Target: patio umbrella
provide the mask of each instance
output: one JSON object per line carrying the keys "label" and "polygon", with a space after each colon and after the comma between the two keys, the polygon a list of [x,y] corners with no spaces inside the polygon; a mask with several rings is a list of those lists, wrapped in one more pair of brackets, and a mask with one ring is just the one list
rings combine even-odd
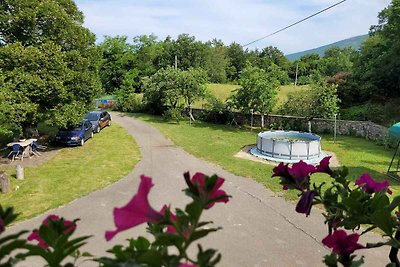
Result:
{"label": "patio umbrella", "polygon": [[395,124],[389,128],[389,133],[390,135],[399,139],[400,139],[400,122],[399,122]]}
{"label": "patio umbrella", "polygon": [[400,160],[398,162],[395,171],[391,171],[391,168],[392,166],[397,153],[398,153],[399,148],[400,144],[400,122],[391,126],[388,130],[390,136],[395,137],[398,141],[398,143],[393,156],[387,172],[387,174],[388,176],[397,180],[399,179],[399,177],[397,173],[399,172]]}

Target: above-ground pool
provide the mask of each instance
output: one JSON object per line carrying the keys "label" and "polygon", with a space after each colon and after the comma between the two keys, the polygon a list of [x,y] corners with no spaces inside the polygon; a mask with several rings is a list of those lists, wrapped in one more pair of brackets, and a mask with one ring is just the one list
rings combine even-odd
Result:
{"label": "above-ground pool", "polygon": [[280,162],[286,162],[290,163],[297,162],[301,160],[311,163],[318,163],[320,160],[327,155],[321,151],[321,137],[317,135],[309,133],[293,131],[267,131],[265,132],[259,132],[257,139],[257,146],[249,151],[254,155],[269,160]]}

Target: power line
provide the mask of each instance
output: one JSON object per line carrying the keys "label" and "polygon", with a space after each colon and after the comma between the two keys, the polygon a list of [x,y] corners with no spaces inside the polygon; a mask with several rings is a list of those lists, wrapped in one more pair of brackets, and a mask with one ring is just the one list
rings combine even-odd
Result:
{"label": "power line", "polygon": [[322,10],[307,17],[298,21],[283,28],[265,36],[241,46],[244,47],[248,46],[254,43],[262,40],[266,38],[276,34],[287,29],[292,27],[300,23],[313,17],[330,9],[347,1],[348,0],[343,0],[341,1],[336,3]]}

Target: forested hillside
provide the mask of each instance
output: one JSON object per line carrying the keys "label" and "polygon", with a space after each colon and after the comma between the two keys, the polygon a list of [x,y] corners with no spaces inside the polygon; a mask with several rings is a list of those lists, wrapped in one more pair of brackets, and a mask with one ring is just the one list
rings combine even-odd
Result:
{"label": "forested hillside", "polygon": [[363,35],[353,37],[339,41],[330,44],[315,48],[304,51],[294,53],[286,55],[287,58],[291,61],[297,60],[301,58],[303,56],[309,54],[317,54],[322,57],[325,55],[325,51],[333,47],[344,48],[350,47],[356,50],[359,50],[363,42],[368,36],[367,34]]}

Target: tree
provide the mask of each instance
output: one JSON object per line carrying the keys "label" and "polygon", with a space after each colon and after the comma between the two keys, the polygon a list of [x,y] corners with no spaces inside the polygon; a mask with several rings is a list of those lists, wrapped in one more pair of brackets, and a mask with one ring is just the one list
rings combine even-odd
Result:
{"label": "tree", "polygon": [[15,113],[14,121],[21,127],[34,126],[40,121],[46,121],[53,126],[66,127],[79,121],[95,96],[100,92],[100,84],[98,78],[98,67],[99,55],[94,45],[95,37],[89,30],[83,27],[83,15],[77,8],[74,2],[70,0],[56,1],[52,0],[46,1],[35,0],[29,1],[21,1],[11,0],[1,2],[0,19],[0,63],[4,84],[1,88],[3,95],[7,94],[5,107],[9,107],[7,112],[14,112],[10,108],[20,104],[26,107],[25,111]]}
{"label": "tree", "polygon": [[361,47],[360,56],[355,65],[354,75],[362,89],[362,93],[370,96],[375,95],[380,96],[391,97],[400,95],[400,65],[400,0],[392,0],[391,4],[379,13],[379,21],[378,25],[372,26],[370,32],[370,36]]}
{"label": "tree", "polygon": [[229,63],[227,67],[227,72],[228,78],[230,81],[234,81],[239,79],[239,77],[240,73],[245,66],[246,62],[246,56],[245,52],[240,44],[234,43],[230,44],[227,49],[227,54],[229,59]]}
{"label": "tree", "polygon": [[51,41],[62,47],[64,51],[75,50],[83,50],[92,45],[94,41],[94,35],[86,28],[82,27],[84,18],[83,13],[79,11],[75,3],[71,0],[49,0],[45,1],[39,0],[8,0],[6,1],[1,1],[0,18],[0,43],[4,45],[16,42],[20,42],[24,47],[32,45],[38,45],[46,42]]}
{"label": "tree", "polygon": [[290,70],[289,73],[290,78],[294,80],[297,66],[298,66],[298,84],[308,84],[312,82],[313,80],[318,79],[321,74],[321,70],[322,66],[320,56],[317,54],[308,54],[310,55],[305,55],[300,58],[300,59],[295,61],[292,65]]}
{"label": "tree", "polygon": [[217,83],[225,83],[227,79],[227,75],[226,71],[229,61],[227,54],[227,49],[221,41],[213,40],[210,44],[209,42],[210,47],[207,54],[207,59],[205,63],[205,68],[207,72],[210,82]]}
{"label": "tree", "polygon": [[270,65],[274,64],[279,67],[283,70],[287,71],[290,65],[289,61],[285,56],[282,51],[280,51],[277,47],[269,46],[263,49],[259,55],[260,59],[260,63],[259,67],[265,70],[267,70]]}
{"label": "tree", "polygon": [[195,37],[187,34],[180,34],[176,40],[172,41],[172,44],[169,48],[173,50],[168,53],[171,57],[169,62],[173,64],[175,60],[175,55],[177,58],[178,68],[183,70],[187,70],[191,67],[196,68],[200,68],[198,67],[204,68],[205,64],[205,61],[207,57],[207,52],[209,48],[207,44],[205,44],[200,41],[196,41]]}
{"label": "tree", "polygon": [[205,96],[205,92],[206,88],[205,86],[207,82],[207,75],[203,69],[197,68],[190,68],[186,71],[180,72],[179,82],[179,86],[181,90],[181,94],[185,101],[186,108],[195,103],[193,102]]}
{"label": "tree", "polygon": [[288,95],[288,100],[284,102],[284,103],[280,109],[281,113],[286,115],[303,116],[322,118],[332,118],[336,112],[337,113],[339,109],[339,105],[340,101],[337,95],[337,85],[328,83],[325,79],[321,79],[313,82],[310,89],[306,89],[299,92],[294,92]]}
{"label": "tree", "polygon": [[241,73],[239,82],[240,86],[230,98],[229,101],[233,108],[237,109],[245,113],[258,112],[262,114],[271,112],[276,103],[277,99],[276,97],[279,84],[276,78],[259,68],[249,65]]}
{"label": "tree", "polygon": [[205,84],[207,80],[204,70],[191,68],[186,71],[170,67],[157,71],[151,78],[145,77],[143,79],[144,95],[143,100],[148,109],[155,114],[162,114],[169,109],[176,109],[185,105],[189,106],[191,104],[197,99],[204,96],[205,90]]}
{"label": "tree", "polygon": [[102,54],[102,59],[99,72],[103,87],[106,93],[111,94],[120,89],[128,72],[135,67],[135,58],[132,45],[128,44],[126,36],[120,36],[112,37],[106,36],[103,42],[98,45],[99,49]]}
{"label": "tree", "polygon": [[345,48],[334,47],[325,51],[325,55],[322,59],[322,65],[321,69],[322,73],[326,76],[333,76],[340,72],[350,72],[352,69],[354,60],[355,60],[357,52],[353,48],[349,47]]}

